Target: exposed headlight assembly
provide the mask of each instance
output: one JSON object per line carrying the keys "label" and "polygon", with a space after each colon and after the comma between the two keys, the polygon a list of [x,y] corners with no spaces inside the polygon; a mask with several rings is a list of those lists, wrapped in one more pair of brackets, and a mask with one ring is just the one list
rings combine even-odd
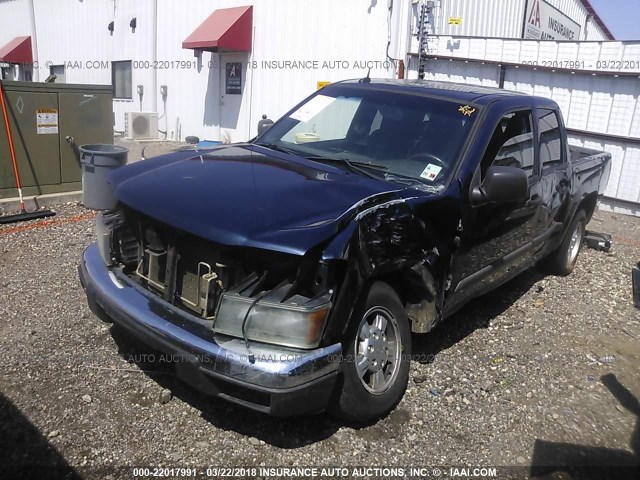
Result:
{"label": "exposed headlight assembly", "polygon": [[292,286],[288,284],[275,289],[256,301],[256,297],[242,295],[236,288],[222,295],[214,324],[214,332],[243,339],[242,325],[246,315],[245,334],[247,339],[255,341],[303,349],[311,349],[319,345],[331,305],[329,292],[311,299],[300,295],[295,295],[283,301],[285,294]]}
{"label": "exposed headlight assembly", "polygon": [[115,213],[98,212],[96,216],[96,228],[97,242],[101,256],[106,266],[112,266],[114,263],[112,252],[112,243],[113,229],[116,223],[119,218],[119,214]]}

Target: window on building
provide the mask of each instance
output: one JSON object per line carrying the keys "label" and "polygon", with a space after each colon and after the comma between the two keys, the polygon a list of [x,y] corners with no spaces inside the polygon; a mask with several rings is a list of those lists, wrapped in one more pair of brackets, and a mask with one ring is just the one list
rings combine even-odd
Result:
{"label": "window on building", "polygon": [[112,64],[112,83],[114,98],[119,99],[132,99],[132,61],[114,61]]}
{"label": "window on building", "polygon": [[2,64],[0,67],[0,79],[5,80],[13,80],[13,72],[11,66],[8,64]]}
{"label": "window on building", "polygon": [[65,78],[65,69],[64,65],[53,65],[49,67],[50,73],[50,75],[56,75],[55,83],[66,83]]}
{"label": "window on building", "polygon": [[558,118],[556,112],[552,110],[541,109],[539,121],[540,145],[540,159],[543,169],[563,163],[562,144],[561,133]]}
{"label": "window on building", "polygon": [[503,115],[492,136],[482,161],[481,166],[482,178],[489,166],[512,166],[520,168],[526,171],[529,177],[533,176],[535,171],[534,164],[534,148],[531,111],[519,111]]}

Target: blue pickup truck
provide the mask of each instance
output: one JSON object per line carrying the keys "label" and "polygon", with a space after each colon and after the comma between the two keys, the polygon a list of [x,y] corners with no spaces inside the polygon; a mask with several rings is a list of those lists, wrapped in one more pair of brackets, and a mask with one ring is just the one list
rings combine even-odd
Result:
{"label": "blue pickup truck", "polygon": [[206,150],[179,151],[114,170],[110,180],[118,206],[97,216],[98,241],[87,248],[78,271],[91,308],[99,317],[116,323],[144,342],[173,356],[179,377],[202,391],[272,415],[293,415],[327,410],[352,421],[369,422],[387,414],[399,403],[407,387],[413,334],[425,334],[469,301],[538,263],[554,274],[567,275],[573,270],[590,219],[610,174],[610,154],[569,146],[561,112],[552,100],[491,88],[426,81],[372,80],[368,78],[331,84],[301,102],[253,141]]}

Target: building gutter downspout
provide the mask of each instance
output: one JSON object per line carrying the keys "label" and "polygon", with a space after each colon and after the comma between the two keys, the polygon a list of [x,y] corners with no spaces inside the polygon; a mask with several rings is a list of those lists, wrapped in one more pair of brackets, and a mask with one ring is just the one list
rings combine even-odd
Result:
{"label": "building gutter downspout", "polygon": [[31,39],[32,49],[33,61],[35,65],[32,69],[32,79],[35,83],[39,81],[39,71],[38,52],[37,37],[36,28],[35,13],[34,0],[29,0],[29,18],[31,26]]}
{"label": "building gutter downspout", "polygon": [[[413,5],[411,2],[409,2],[406,21],[407,23],[407,30],[405,38],[404,59],[405,65],[407,66],[407,70],[409,70],[411,56],[410,55],[412,44],[412,35]],[[408,77],[408,71],[407,74]]]}
{"label": "building gutter downspout", "polygon": [[[153,0],[153,36],[152,61],[154,65],[157,60],[158,42],[158,0]],[[152,78],[152,112],[158,112],[158,94],[159,96],[158,87],[158,69],[154,68]]]}
{"label": "building gutter downspout", "polygon": [[521,38],[525,38],[526,31],[527,15],[529,3],[529,0],[526,0],[524,4],[523,20],[522,25],[522,29]]}

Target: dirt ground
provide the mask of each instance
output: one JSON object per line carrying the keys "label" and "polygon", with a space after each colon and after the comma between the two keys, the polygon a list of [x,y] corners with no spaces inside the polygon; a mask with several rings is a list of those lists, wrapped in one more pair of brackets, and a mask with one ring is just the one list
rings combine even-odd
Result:
{"label": "dirt ground", "polygon": [[395,412],[366,429],[344,424],[324,414],[296,419],[274,419],[199,393],[177,380],[170,363],[142,361],[150,350],[117,327],[103,323],[90,312],[76,273],[81,251],[95,238],[91,213],[76,205],[57,206],[58,215],[50,219],[0,226],[0,477],[27,478],[39,467],[36,475],[71,478],[133,478],[131,466],[199,467],[201,473],[208,466],[445,466],[509,466],[503,477],[583,478],[587,469],[572,477],[560,473],[568,465],[605,465],[591,478],[628,478],[632,471],[613,466],[640,466],[640,311],[632,306],[631,266],[640,260],[640,219],[598,212],[588,228],[614,234],[614,248],[608,253],[583,249],[574,273],[566,278],[546,276],[535,268],[469,305],[428,335],[415,336],[409,390]]}

